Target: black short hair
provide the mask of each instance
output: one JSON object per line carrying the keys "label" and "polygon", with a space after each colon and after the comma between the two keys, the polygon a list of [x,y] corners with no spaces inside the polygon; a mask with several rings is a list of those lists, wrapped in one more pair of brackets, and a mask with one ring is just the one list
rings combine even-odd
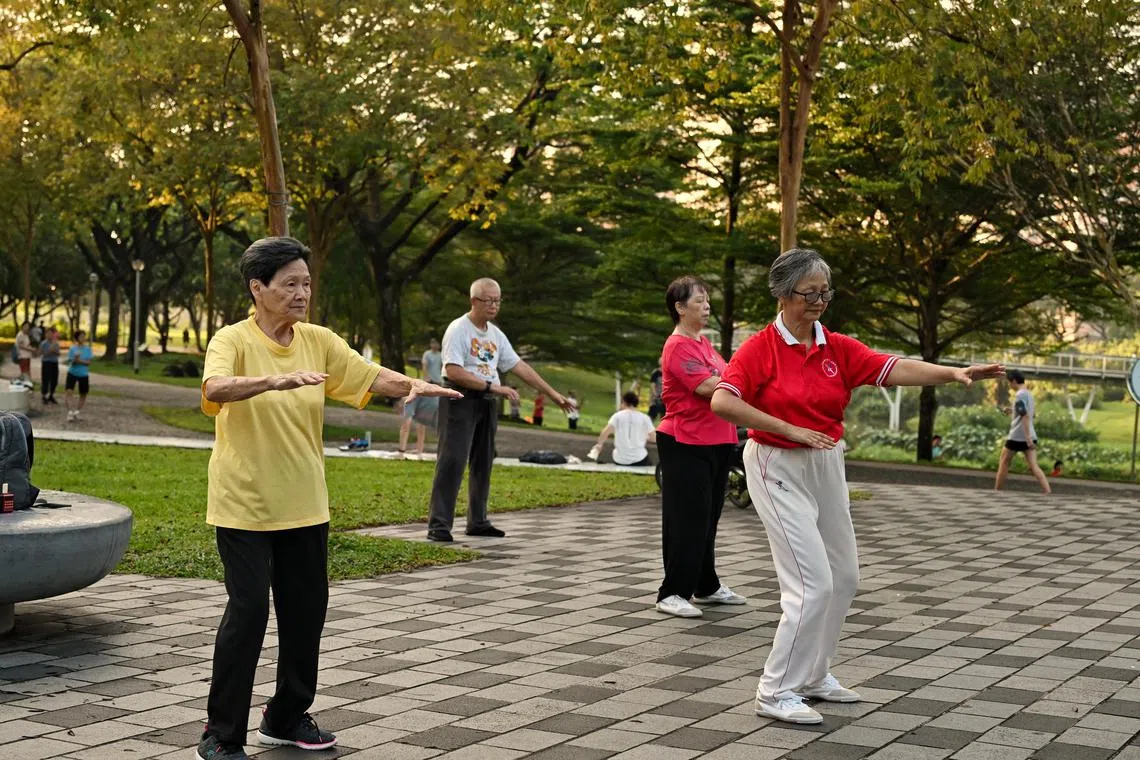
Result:
{"label": "black short hair", "polygon": [[74,332],[73,339],[77,340],[82,338],[86,336],[86,331],[82,329],[79,329]]}
{"label": "black short hair", "polygon": [[668,312],[674,324],[679,323],[680,317],[675,307],[679,303],[686,303],[696,290],[701,290],[707,294],[709,289],[706,283],[699,277],[692,275],[684,275],[673,280],[669,285],[666,292],[666,304]]}
{"label": "black short hair", "polygon": [[1010,382],[1015,382],[1019,384],[1025,384],[1025,378],[1023,373],[1017,370],[1010,370],[1005,374]]}
{"label": "black short hair", "polygon": [[291,237],[267,237],[256,241],[244,251],[239,261],[239,267],[248,292],[252,295],[250,284],[254,279],[268,285],[279,270],[296,260],[301,259],[308,265],[311,251],[299,241]]}
{"label": "black short hair", "polygon": [[637,394],[631,391],[623,394],[622,397],[622,402],[631,407],[637,407],[639,403],[639,398]]}
{"label": "black short hair", "polygon": [[937,434],[932,437],[932,442],[935,441],[940,441],[942,440],[942,436]]}

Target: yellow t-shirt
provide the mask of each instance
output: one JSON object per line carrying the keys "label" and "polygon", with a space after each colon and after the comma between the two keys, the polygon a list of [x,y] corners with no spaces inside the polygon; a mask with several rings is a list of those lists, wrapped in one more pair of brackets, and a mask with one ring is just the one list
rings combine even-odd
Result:
{"label": "yellow t-shirt", "polygon": [[269,391],[245,400],[220,404],[201,398],[201,410],[216,419],[216,439],[209,465],[207,523],[214,526],[257,531],[282,530],[316,525],[329,521],[322,439],[325,396],[363,408],[371,398],[370,388],[381,368],[366,361],[336,334],[326,328],[304,322],[295,324],[292,342],[287,348],[268,338],[251,318],[222,328],[208,344],[202,380],[204,385],[210,377],[263,376],[306,370],[328,373],[325,384],[282,391]]}

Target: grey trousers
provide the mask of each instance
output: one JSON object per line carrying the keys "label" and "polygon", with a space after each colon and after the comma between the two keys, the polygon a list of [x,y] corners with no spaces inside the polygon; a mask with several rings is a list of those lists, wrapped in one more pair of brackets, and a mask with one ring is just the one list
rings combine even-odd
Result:
{"label": "grey trousers", "polygon": [[467,531],[488,526],[487,509],[497,426],[498,405],[493,397],[475,398],[466,395],[463,399],[440,398],[438,454],[429,507],[429,530],[451,530],[454,519],[456,501],[465,469],[469,466],[468,489]]}

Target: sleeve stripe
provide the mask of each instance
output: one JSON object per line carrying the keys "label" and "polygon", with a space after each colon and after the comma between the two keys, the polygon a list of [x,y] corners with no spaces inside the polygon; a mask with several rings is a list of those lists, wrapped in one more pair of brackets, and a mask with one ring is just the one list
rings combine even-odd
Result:
{"label": "sleeve stripe", "polygon": [[718,383],[714,390],[719,390],[723,389],[731,393],[739,398],[742,398],[742,393],[739,389],[725,381],[722,381]]}
{"label": "sleeve stripe", "polygon": [[898,356],[890,356],[884,364],[876,380],[875,385],[881,387],[887,380],[893,368],[898,361]]}

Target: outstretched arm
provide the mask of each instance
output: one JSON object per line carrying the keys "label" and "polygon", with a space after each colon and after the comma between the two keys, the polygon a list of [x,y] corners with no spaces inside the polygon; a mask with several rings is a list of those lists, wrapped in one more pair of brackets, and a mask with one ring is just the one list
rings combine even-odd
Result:
{"label": "outstretched arm", "polygon": [[270,391],[283,391],[322,383],[329,377],[326,373],[302,370],[298,370],[287,374],[255,377],[231,376],[216,376],[208,378],[203,385],[203,394],[208,401],[218,404],[245,400]]}
{"label": "outstretched arm", "polygon": [[564,410],[568,410],[571,405],[566,398],[551,387],[540,375],[537,371],[521,359],[510,371],[536,390],[549,396],[555,404]]}
{"label": "outstretched arm", "polygon": [[370,387],[370,393],[391,397],[406,397],[409,401],[419,396],[432,397],[462,398],[462,394],[457,391],[445,388],[423,380],[410,378],[400,373],[382,366],[380,372]]}
{"label": "outstretched arm", "polygon": [[891,370],[884,385],[903,386],[930,386],[958,382],[968,386],[975,381],[999,377],[1005,375],[1005,368],[1000,364],[974,365],[963,368],[950,367],[912,359],[899,359]]}

